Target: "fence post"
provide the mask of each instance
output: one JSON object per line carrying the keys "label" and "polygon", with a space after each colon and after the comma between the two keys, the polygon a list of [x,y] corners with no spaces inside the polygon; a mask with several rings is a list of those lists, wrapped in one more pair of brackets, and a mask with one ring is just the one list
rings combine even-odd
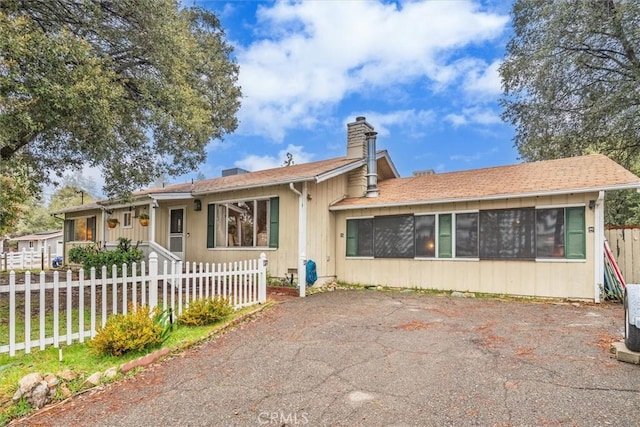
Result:
{"label": "fence post", "polygon": [[158,299],[158,254],[154,251],[149,254],[149,297],[148,304],[151,309],[157,307]]}
{"label": "fence post", "polygon": [[266,268],[268,263],[267,258],[265,252],[261,253],[258,268],[258,299],[259,303],[266,303]]}

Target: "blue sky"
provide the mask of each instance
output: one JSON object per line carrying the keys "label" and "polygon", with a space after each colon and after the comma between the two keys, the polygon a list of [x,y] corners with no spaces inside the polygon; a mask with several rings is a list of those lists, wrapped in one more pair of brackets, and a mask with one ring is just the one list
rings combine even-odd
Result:
{"label": "blue sky", "polygon": [[220,176],[223,169],[238,167],[250,170],[258,170],[282,165],[289,151],[296,164],[346,155],[346,123],[364,115],[378,133],[378,148],[388,150],[401,176],[409,176],[416,170],[433,169],[438,173],[519,162],[512,140],[514,129],[500,120],[501,109],[498,102],[502,89],[497,69],[504,56],[504,49],[511,35],[510,10],[513,2],[504,0],[438,0],[434,1],[320,0],[299,2],[184,0],[183,4],[201,6],[215,12],[219,17],[240,68],[239,83],[244,91],[238,129],[224,140],[209,143],[207,161],[197,172],[176,178],[172,182],[186,182],[201,172],[207,178]]}

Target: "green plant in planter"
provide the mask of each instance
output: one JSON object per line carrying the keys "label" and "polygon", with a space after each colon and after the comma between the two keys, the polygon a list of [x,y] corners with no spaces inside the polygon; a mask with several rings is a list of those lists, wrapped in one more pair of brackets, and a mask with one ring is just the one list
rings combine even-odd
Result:
{"label": "green plant in planter", "polygon": [[113,218],[107,218],[107,224],[109,228],[114,228],[118,226],[119,224],[119,220],[116,218],[111,217]]}
{"label": "green plant in planter", "polygon": [[142,226],[147,226],[149,223],[149,215],[146,213],[141,213],[138,218],[139,218],[139,221]]}

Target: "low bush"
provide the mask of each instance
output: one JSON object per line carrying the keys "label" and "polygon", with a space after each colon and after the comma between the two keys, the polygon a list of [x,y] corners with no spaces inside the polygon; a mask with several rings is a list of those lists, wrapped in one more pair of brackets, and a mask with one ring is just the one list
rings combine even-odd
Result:
{"label": "low bush", "polygon": [[94,246],[89,246],[75,247],[69,250],[69,261],[80,264],[87,271],[95,267],[97,276],[101,277],[101,270],[102,266],[107,266],[107,276],[111,278],[112,272],[112,265],[118,265],[118,274],[121,274],[122,264],[130,265],[135,262],[140,262],[144,256],[142,251],[138,247],[131,244],[131,239],[120,237],[118,240],[118,247],[114,250],[108,250]]}
{"label": "low bush", "polygon": [[96,353],[106,355],[119,356],[130,351],[140,351],[161,345],[168,336],[172,326],[168,320],[168,312],[161,312],[156,309],[152,310],[148,307],[130,307],[128,314],[114,314],[109,317],[104,327],[98,328],[97,334],[89,343],[89,347]]}
{"label": "low bush", "polygon": [[215,298],[200,299],[190,302],[188,307],[177,320],[179,324],[191,326],[199,326],[211,324],[223,319],[230,315],[234,310],[230,304],[228,298],[215,297]]}

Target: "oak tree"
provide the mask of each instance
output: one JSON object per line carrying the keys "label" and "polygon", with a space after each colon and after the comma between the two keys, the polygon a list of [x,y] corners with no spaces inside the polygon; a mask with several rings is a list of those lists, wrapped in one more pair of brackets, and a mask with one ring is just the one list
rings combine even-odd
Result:
{"label": "oak tree", "polygon": [[[592,152],[603,153],[634,172],[639,172],[640,166],[640,2],[624,0],[516,0],[513,7],[513,37],[508,44],[506,56],[500,70],[504,93],[502,100],[504,109],[503,118],[516,127],[515,144],[523,160],[531,161],[580,155]],[[616,211],[614,219],[609,211],[608,222],[621,222],[634,214],[626,204],[630,195],[617,196],[619,202],[608,204]]]}
{"label": "oak tree", "polygon": [[[174,176],[194,169],[205,159],[205,147],[213,139],[221,139],[236,128],[241,92],[237,84],[238,68],[219,22],[213,13],[197,8],[182,8],[175,0],[3,0],[0,4],[0,149],[0,172],[9,180],[17,170],[26,172],[21,185],[33,195],[42,184],[62,176],[66,171],[89,166],[101,166],[106,185],[103,190],[108,197],[124,197],[131,191],[146,185],[162,174]],[[16,187],[2,185],[0,194]]]}

